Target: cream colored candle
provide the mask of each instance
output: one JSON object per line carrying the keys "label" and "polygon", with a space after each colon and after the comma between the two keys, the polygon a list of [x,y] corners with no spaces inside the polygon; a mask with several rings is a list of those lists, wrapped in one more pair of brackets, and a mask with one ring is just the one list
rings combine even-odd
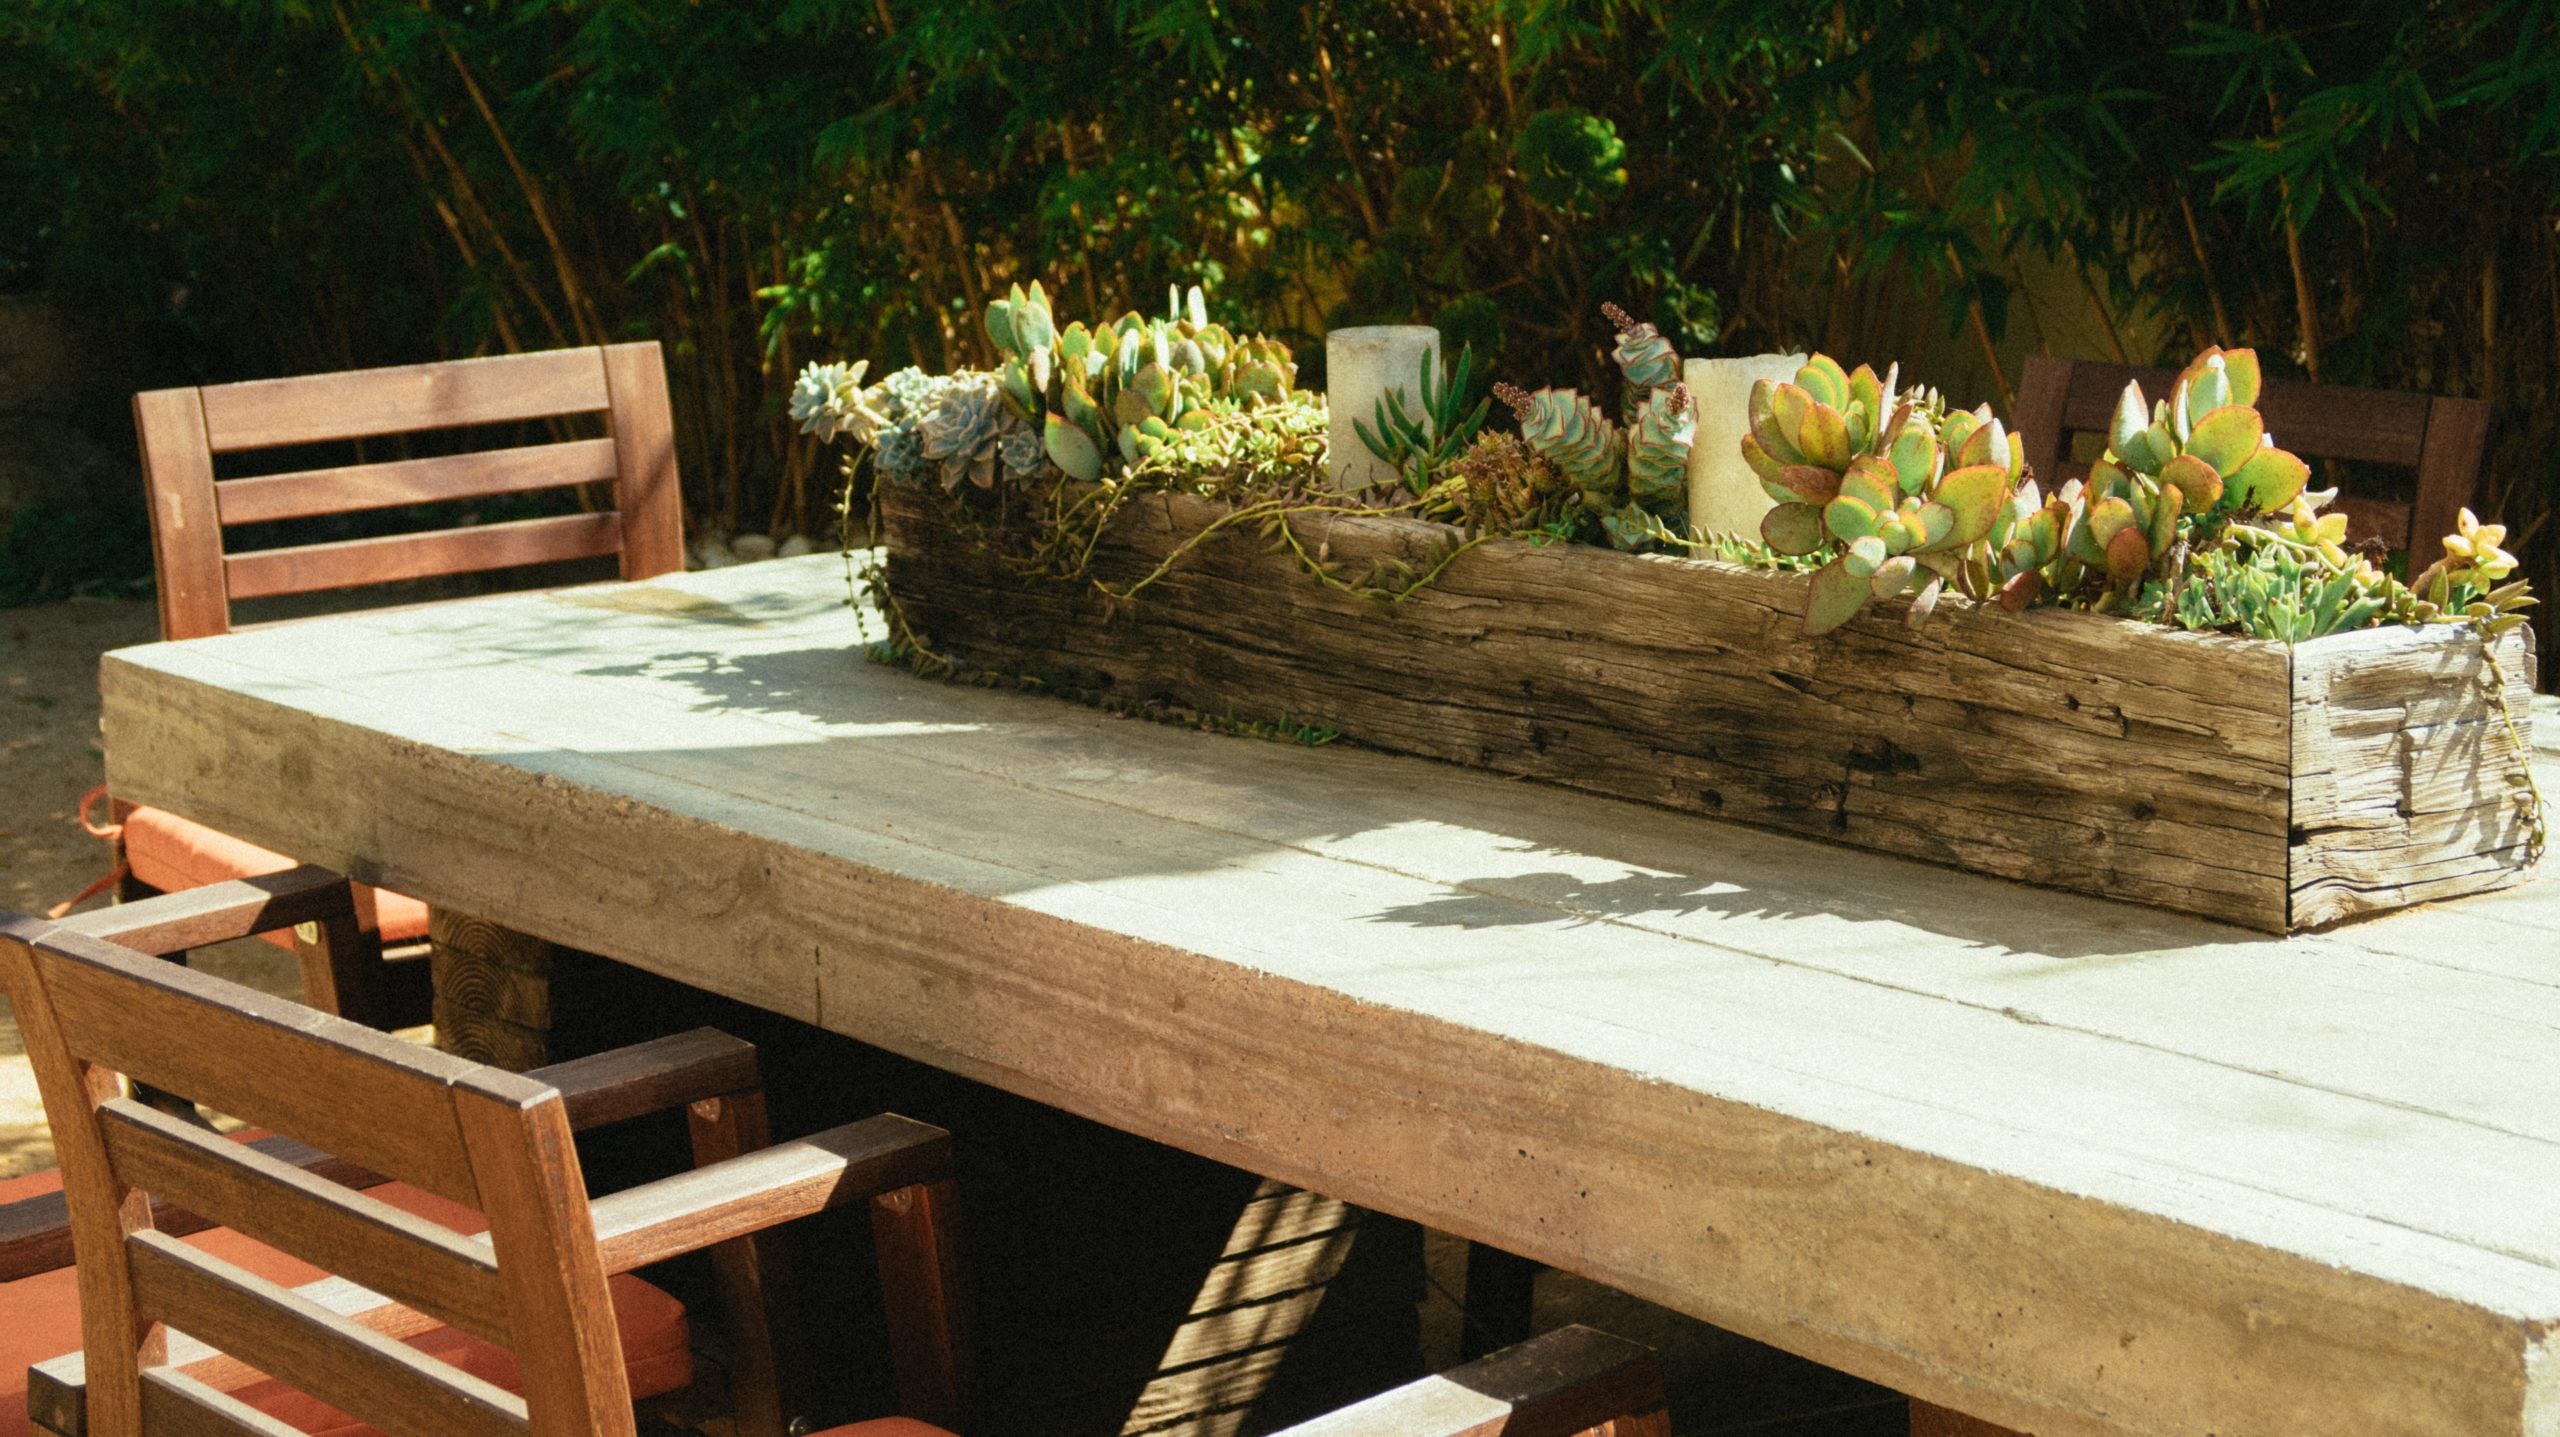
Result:
{"label": "cream colored candle", "polygon": [[1766,354],[1746,357],[1687,360],[1682,370],[1696,413],[1696,432],[1687,467],[1690,520],[1701,531],[1758,539],[1762,517],[1775,505],[1741,456],[1740,441],[1749,430],[1749,394],[1756,380],[1792,381],[1807,356]]}
{"label": "cream colored candle", "polygon": [[1394,482],[1397,473],[1373,455],[1354,429],[1354,419],[1375,426],[1376,405],[1389,390],[1402,391],[1405,412],[1428,426],[1419,399],[1418,380],[1425,357],[1436,366],[1440,353],[1440,333],[1431,326],[1371,326],[1332,330],[1326,337],[1329,478],[1335,492],[1351,492]]}

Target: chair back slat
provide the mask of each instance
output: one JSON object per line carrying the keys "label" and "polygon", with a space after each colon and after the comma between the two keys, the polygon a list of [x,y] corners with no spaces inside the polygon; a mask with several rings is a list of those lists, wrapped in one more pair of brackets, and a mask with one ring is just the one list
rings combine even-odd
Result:
{"label": "chair back slat", "polygon": [[[618,554],[623,579],[645,579],[683,569],[682,504],[662,353],[654,341],[137,394],[134,405],[152,517],[164,639],[185,639],[229,631],[231,601]],[[614,485],[614,511],[224,555],[225,527],[606,482]],[[213,456],[244,451],[601,413],[605,437],[217,480]]]}
{"label": "chair back slat", "polygon": [[110,1166],[121,1181],[215,1223],[273,1246],[291,1247],[318,1265],[489,1342],[507,1345],[511,1331],[493,1257],[488,1246],[371,1197],[141,1104],[122,1099],[103,1105],[99,1114]]}
{"label": "chair back slat", "polygon": [[610,555],[622,548],[621,515],[612,511],[513,521],[479,526],[255,551],[223,559],[229,596],[246,599]]}
{"label": "chair back slat", "polygon": [[226,1353],[395,1437],[520,1437],[529,1430],[521,1398],[328,1310],[281,1287],[174,1238],[146,1229],[127,1238],[128,1262],[137,1308],[149,1319],[219,1342]]}
{"label": "chair back slat", "polygon": [[600,349],[582,348],[206,386],[202,390],[206,430],[213,453],[220,454],[271,447],[557,417],[605,410],[610,404]]}
{"label": "chair back slat", "polygon": [[217,508],[223,528],[336,513],[535,491],[546,488],[614,480],[618,472],[617,448],[611,437],[502,448],[461,454],[234,479],[216,485]]}
{"label": "chair back slat", "polygon": [[125,956],[118,948],[74,934],[57,932],[35,951],[35,969],[73,1057],[198,1101],[259,1127],[276,1131],[474,1209],[483,1207],[471,1163],[456,1125],[450,1083],[476,1071],[472,1065],[173,964]]}
{"label": "chair back slat", "polygon": [[159,1368],[144,1372],[140,1379],[140,1409],[143,1428],[157,1437],[305,1437],[300,1431],[174,1369]]}
{"label": "chair back slat", "polygon": [[[2406,551],[2413,571],[2433,563],[2458,510],[2475,498],[2488,409],[2478,400],[2270,379],[2264,383],[2257,404],[2267,430],[2280,445],[2306,458],[2378,464],[2416,470],[2415,503],[2344,494],[2336,506],[2350,521],[2350,535],[2359,540],[2378,539],[2393,551]],[[2138,381],[2148,401],[2169,399],[2179,371],[2034,355],[2027,363],[2019,390],[2018,424],[2026,440],[2025,460],[2049,484],[2087,475],[2087,467],[2068,458],[2074,434],[2107,432],[2125,384]]]}

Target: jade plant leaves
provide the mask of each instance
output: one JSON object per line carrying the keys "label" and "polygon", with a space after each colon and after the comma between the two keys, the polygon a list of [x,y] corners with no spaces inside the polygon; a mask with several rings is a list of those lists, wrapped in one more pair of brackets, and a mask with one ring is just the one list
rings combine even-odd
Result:
{"label": "jade plant leaves", "polygon": [[1837,560],[1812,575],[1803,627],[1806,636],[1817,636],[1835,629],[1855,615],[1872,594],[1869,578],[1848,571],[1843,560]]}
{"label": "jade plant leaves", "polygon": [[1092,439],[1084,430],[1052,413],[1046,417],[1043,438],[1044,449],[1051,461],[1062,471],[1080,481],[1090,483],[1101,478],[1102,454]]}
{"label": "jade plant leaves", "polygon": [[1824,543],[1824,533],[1821,511],[1808,504],[1782,503],[1769,511],[1763,518],[1761,528],[1762,541],[1777,553],[1793,556],[1813,553]]}
{"label": "jade plant leaves", "polygon": [[2193,454],[2184,454],[2171,459],[2160,471],[2159,477],[2164,485],[2173,487],[2183,494],[2183,507],[2188,512],[2202,512],[2218,502],[2225,490],[2224,478],[2213,465]]}
{"label": "jade plant leaves", "polygon": [[2264,424],[2255,409],[2228,403],[2207,412],[2195,422],[2185,447],[2185,455],[2203,460],[2223,476],[2233,474],[2259,450]]}
{"label": "jade plant leaves", "polygon": [[2269,512],[2290,504],[2307,486],[2310,476],[2309,464],[2288,451],[2263,444],[2229,479],[2229,488],[2238,508],[2247,512]]}
{"label": "jade plant leaves", "polygon": [[2006,467],[1988,463],[1955,470],[1940,481],[1932,496],[1934,502],[1955,512],[1954,534],[1944,540],[1932,540],[1931,548],[1958,547],[1972,544],[1987,535],[2009,493],[2009,475]]}

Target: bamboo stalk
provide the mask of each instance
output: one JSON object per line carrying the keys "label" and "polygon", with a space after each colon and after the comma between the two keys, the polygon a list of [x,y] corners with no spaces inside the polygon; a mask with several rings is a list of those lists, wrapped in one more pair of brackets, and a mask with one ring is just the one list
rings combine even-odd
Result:
{"label": "bamboo stalk", "polygon": [[458,52],[449,43],[443,48],[472,102],[496,144],[550,250],[555,270],[581,343],[599,343],[600,320],[578,282],[570,258],[539,189],[526,170],[482,90]]}
{"label": "bamboo stalk", "polygon": [[1301,8],[1309,39],[1313,45],[1317,71],[1322,91],[1347,167],[1353,193],[1366,228],[1373,239],[1385,233],[1382,220],[1369,195],[1336,81],[1328,49],[1321,40],[1312,5]]}

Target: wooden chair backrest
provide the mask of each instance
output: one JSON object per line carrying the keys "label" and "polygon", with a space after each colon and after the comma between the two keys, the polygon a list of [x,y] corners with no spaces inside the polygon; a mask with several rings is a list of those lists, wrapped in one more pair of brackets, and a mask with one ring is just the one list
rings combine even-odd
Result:
{"label": "wooden chair backrest", "polygon": [[[2458,510],[2474,502],[2488,429],[2488,407],[2479,400],[2268,379],[2256,405],[2278,443],[2303,457],[2361,461],[2416,470],[2415,503],[2342,494],[2334,507],[2348,515],[2353,539],[2380,538],[2393,552],[2407,552],[2413,574],[2440,558],[2442,536],[2455,530]],[[2086,474],[2086,466],[2067,461],[2072,434],[2107,431],[2125,384],[2139,381],[2147,400],[2169,399],[2178,371],[2033,355],[2024,369],[2016,419],[2026,441],[2025,460],[2049,485]]]}
{"label": "wooden chair backrest", "polygon": [[[682,513],[669,400],[659,346],[653,341],[139,393],[133,401],[153,533],[163,638],[180,639],[228,632],[232,600],[619,554],[623,579],[648,578],[683,568]],[[223,531],[239,525],[600,482],[615,485],[616,510],[226,554]],[[606,437],[219,481],[214,456],[252,450],[587,414],[606,415]]]}
{"label": "wooden chair backrest", "polygon": [[[323,1400],[395,1437],[633,1437],[634,1422],[614,1318],[564,1103],[556,1088],[447,1056],[108,942],[26,920],[0,917],[0,985],[10,992],[51,1125],[72,1221],[88,1374],[88,1430],[103,1437],[176,1432],[291,1437],[291,1430],[170,1364],[170,1328],[185,1335],[184,1365],[199,1374],[200,1345]],[[402,1344],[398,1325],[380,1331],[331,1311],[328,1290],[282,1288],[152,1228],[153,1196],[306,1261],[332,1275],[331,1289],[361,1288],[403,1304],[374,1312],[447,1324],[512,1351],[521,1368],[522,1399]],[[490,1224],[486,1240],[467,1238],[122,1096],[121,1075],[152,1083],[481,1212]]]}

